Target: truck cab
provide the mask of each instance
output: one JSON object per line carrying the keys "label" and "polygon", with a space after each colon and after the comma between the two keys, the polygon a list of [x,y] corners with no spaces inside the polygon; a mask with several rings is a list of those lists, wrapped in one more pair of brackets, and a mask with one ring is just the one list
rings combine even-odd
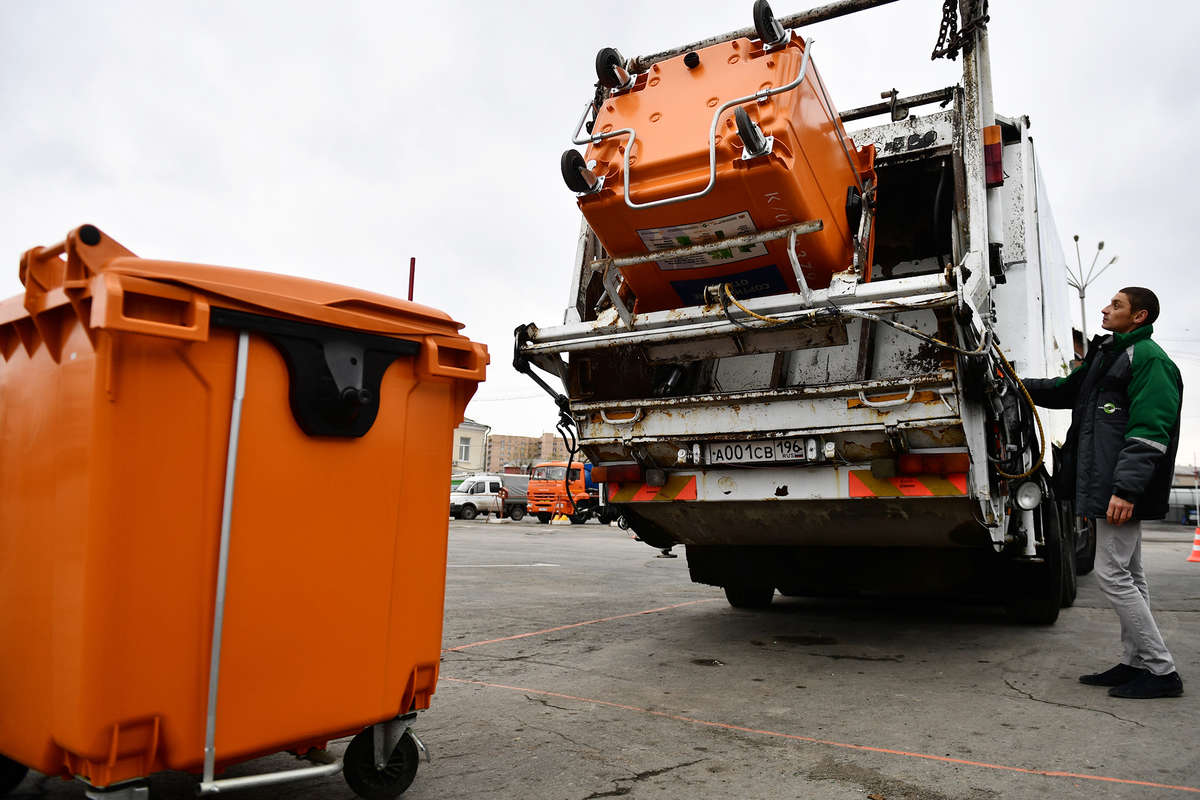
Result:
{"label": "truck cab", "polygon": [[555,516],[565,516],[574,524],[582,524],[600,508],[599,488],[592,478],[592,464],[583,462],[573,462],[568,466],[567,461],[552,461],[536,465],[531,472],[529,486],[528,512],[535,515],[541,524],[549,524]]}

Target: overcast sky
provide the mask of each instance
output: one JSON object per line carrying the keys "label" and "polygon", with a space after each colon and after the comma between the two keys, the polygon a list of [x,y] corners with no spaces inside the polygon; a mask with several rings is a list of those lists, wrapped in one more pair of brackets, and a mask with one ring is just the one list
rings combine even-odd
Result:
{"label": "overcast sky", "polygon": [[[579,223],[574,199],[561,182],[557,162],[592,87],[594,52],[609,44],[630,57],[750,25],[751,1],[466,3],[46,2],[0,2],[0,103],[0,297],[16,294],[18,255],[31,246],[59,241],[70,228],[91,221],[140,256],[282,271],[404,297],[409,256],[417,257],[416,298],[468,324],[464,333],[490,347],[493,367],[467,413],[500,433],[535,435],[553,428],[555,410],[530,381],[511,370],[511,332],[518,323],[554,324],[562,320]],[[1193,37],[1200,28],[1200,3],[1158,1],[1143,7],[1114,1],[992,0],[990,32],[997,112],[1029,116],[1058,226],[1073,264],[1072,232],[1080,235],[1086,267],[1099,239],[1119,261],[1089,292],[1089,332],[1098,331],[1100,307],[1123,284],[1149,285],[1164,301],[1156,337],[1182,368],[1188,386],[1180,463],[1200,448],[1200,295],[1191,245],[1200,206],[1192,173],[1195,131],[1200,130],[1200,76]],[[929,59],[940,21],[941,0],[901,0],[893,5],[811,27],[813,54],[837,106],[844,109],[878,101],[881,89],[911,94],[958,83],[961,63]],[[776,1],[777,16],[809,8]]]}

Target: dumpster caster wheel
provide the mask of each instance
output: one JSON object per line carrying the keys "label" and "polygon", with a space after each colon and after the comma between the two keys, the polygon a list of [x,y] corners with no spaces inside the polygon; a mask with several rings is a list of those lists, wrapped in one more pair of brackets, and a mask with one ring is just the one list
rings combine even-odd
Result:
{"label": "dumpster caster wheel", "polygon": [[406,731],[393,751],[386,766],[382,769],[377,768],[374,761],[373,728],[368,728],[354,737],[345,751],[343,772],[346,782],[355,793],[366,800],[389,800],[405,792],[414,780],[418,765],[418,749],[411,731]]}
{"label": "dumpster caster wheel", "polygon": [[570,190],[578,194],[587,194],[599,191],[601,184],[599,178],[589,169],[583,156],[577,150],[571,149],[563,152],[560,158],[560,169],[564,182]]}
{"label": "dumpster caster wheel", "polygon": [[770,6],[768,0],[756,0],[752,9],[754,25],[757,35],[767,48],[779,46],[787,40],[787,32],[776,19]]}
{"label": "dumpster caster wheel", "polygon": [[0,755],[0,796],[6,795],[18,787],[28,773],[28,768],[24,765]]}
{"label": "dumpster caster wheel", "polygon": [[625,69],[625,60],[615,48],[605,47],[596,54],[595,67],[598,80],[601,85],[610,89],[625,89],[633,84],[633,77]]}

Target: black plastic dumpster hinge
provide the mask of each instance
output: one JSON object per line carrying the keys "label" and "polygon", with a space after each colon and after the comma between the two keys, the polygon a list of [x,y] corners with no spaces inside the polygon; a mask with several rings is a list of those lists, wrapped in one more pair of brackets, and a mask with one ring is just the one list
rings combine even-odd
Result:
{"label": "black plastic dumpster hinge", "polygon": [[212,308],[210,324],[264,335],[282,355],[289,371],[289,405],[297,423],[308,436],[362,437],[371,429],[380,409],[380,388],[383,375],[396,358],[415,355],[421,350],[418,342],[221,308]]}

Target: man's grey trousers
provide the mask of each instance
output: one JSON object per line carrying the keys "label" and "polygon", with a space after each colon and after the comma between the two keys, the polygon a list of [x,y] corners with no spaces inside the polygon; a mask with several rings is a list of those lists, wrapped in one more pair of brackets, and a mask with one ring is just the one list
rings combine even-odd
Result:
{"label": "man's grey trousers", "polygon": [[1173,659],[1164,642],[1149,606],[1149,593],[1141,558],[1141,521],[1131,520],[1120,526],[1111,525],[1103,519],[1097,519],[1096,524],[1097,543],[1095,565],[1095,572],[1101,588],[1117,613],[1120,623],[1123,652],[1122,662],[1133,667],[1146,669],[1156,675],[1167,675],[1175,670]]}

